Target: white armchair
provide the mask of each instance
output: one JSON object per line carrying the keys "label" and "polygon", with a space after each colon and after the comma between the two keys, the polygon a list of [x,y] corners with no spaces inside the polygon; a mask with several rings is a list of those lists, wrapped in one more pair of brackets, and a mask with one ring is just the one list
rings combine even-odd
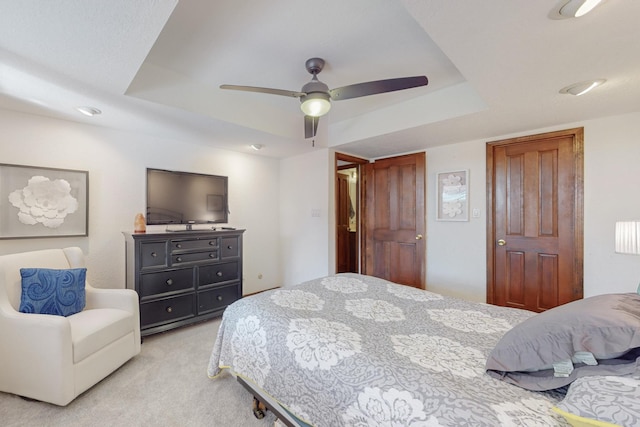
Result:
{"label": "white armchair", "polygon": [[135,291],[127,289],[97,289],[85,283],[86,307],[80,312],[66,317],[53,315],[35,314],[19,312],[21,293],[21,281],[20,268],[35,268],[64,269],[85,267],[83,254],[80,248],[72,247],[63,249],[43,250],[0,256],[0,391],[64,406],[140,352],[141,347],[138,296]]}

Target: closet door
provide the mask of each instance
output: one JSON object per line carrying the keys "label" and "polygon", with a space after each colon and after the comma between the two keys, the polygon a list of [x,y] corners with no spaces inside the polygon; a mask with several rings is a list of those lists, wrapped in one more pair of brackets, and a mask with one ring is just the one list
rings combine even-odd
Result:
{"label": "closet door", "polygon": [[582,297],[582,129],[569,130],[491,143],[487,150],[488,174],[488,194],[490,218],[488,232],[488,278],[487,301],[494,304],[525,309],[540,312]]}

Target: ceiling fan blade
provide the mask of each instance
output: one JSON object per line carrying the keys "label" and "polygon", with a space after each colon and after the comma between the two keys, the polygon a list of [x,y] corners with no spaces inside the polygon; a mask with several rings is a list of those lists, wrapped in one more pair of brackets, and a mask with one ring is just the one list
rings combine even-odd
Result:
{"label": "ceiling fan blade", "polygon": [[307,95],[305,93],[293,91],[277,89],[269,88],[258,87],[237,85],[230,85],[224,84],[219,87],[222,89],[226,89],[242,91],[254,92],[271,94],[292,97],[298,98],[302,96]]}
{"label": "ceiling fan blade", "polygon": [[319,117],[315,117],[307,115],[305,115],[304,119],[305,137],[306,139],[315,137],[316,136],[319,119]]}
{"label": "ceiling fan blade", "polygon": [[389,79],[362,83],[350,85],[330,90],[329,92],[332,100],[343,100],[383,93],[407,89],[427,85],[428,81],[427,76],[417,76],[413,77],[409,77]]}

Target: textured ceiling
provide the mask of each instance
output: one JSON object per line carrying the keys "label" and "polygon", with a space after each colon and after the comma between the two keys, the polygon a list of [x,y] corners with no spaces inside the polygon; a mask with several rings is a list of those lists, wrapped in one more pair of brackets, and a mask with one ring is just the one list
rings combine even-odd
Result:
{"label": "textured ceiling", "polygon": [[[640,2],[632,0],[605,1],[595,12],[578,19],[552,19],[560,3],[555,0],[538,0],[534,2],[446,0],[329,0],[325,1],[283,0],[276,3],[253,0],[135,0],[61,0],[54,2],[25,0],[0,3],[0,107],[182,141],[187,140],[215,147],[247,152],[253,142],[266,146],[257,155],[285,157],[316,149],[303,136],[303,116],[296,98],[219,89],[220,84],[251,85],[298,91],[310,78],[303,65],[309,57],[323,57],[327,64],[318,77],[331,88],[372,80],[418,75],[428,76],[429,86],[332,103],[332,111],[321,119],[315,146],[330,146],[347,153],[374,158],[468,140],[481,139],[592,118],[640,110],[640,30],[636,19],[640,14]],[[565,85],[592,78],[607,78],[607,84],[587,95],[575,97],[557,93]],[[73,110],[78,105],[94,105],[104,113],[88,119]]]}

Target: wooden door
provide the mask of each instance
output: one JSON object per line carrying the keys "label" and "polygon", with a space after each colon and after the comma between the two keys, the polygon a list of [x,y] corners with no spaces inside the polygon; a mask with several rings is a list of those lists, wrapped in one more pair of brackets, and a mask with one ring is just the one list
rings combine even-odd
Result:
{"label": "wooden door", "polygon": [[370,162],[366,159],[361,158],[337,152],[335,154],[335,161],[336,189],[335,187],[336,224],[342,224],[343,207],[342,194],[348,193],[348,189],[341,186],[345,183],[340,180],[340,171],[346,169],[353,169],[355,172],[355,199],[352,207],[355,214],[355,231],[348,232],[346,236],[343,234],[344,230],[341,226],[336,225],[336,272],[341,272],[344,268],[343,260],[348,254],[349,262],[349,267],[343,271],[360,272],[361,264],[360,259],[362,255],[360,239],[363,215],[361,213],[361,207],[363,204],[361,198],[363,193],[362,189],[362,180],[360,177],[362,173],[362,166]]}
{"label": "wooden door", "polygon": [[488,223],[488,277],[487,302],[498,305],[520,308],[538,312],[581,298],[583,294],[582,278],[583,216],[582,187],[583,132],[581,128],[496,142],[487,144],[487,181],[489,218]]}
{"label": "wooden door", "polygon": [[337,240],[336,244],[337,258],[336,272],[339,273],[352,271],[350,267],[351,263],[350,257],[351,253],[351,248],[349,236],[350,199],[349,192],[349,179],[347,175],[338,172],[336,176],[337,182],[337,235]]}
{"label": "wooden door", "polygon": [[395,282],[419,288],[425,287],[425,215],[424,201],[425,197],[425,153],[415,154],[383,159],[367,164],[365,168],[365,204],[366,208],[365,221],[365,261],[364,270],[366,274],[386,279]]}

